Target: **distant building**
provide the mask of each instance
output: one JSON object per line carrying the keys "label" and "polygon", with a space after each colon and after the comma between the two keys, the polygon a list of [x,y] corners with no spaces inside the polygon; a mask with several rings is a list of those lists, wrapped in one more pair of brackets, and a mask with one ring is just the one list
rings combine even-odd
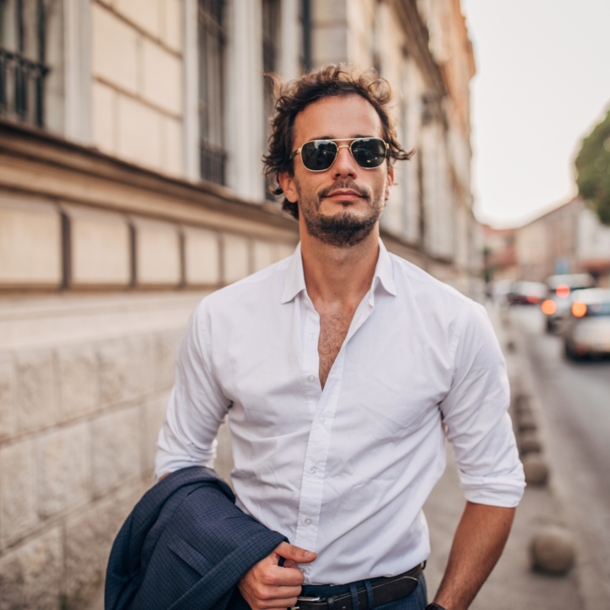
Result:
{"label": "distant building", "polygon": [[588,272],[596,278],[600,285],[608,286],[610,279],[610,228],[602,225],[596,215],[583,200],[578,197],[546,213],[516,230],[516,247],[520,278],[535,281],[543,281],[549,276],[554,274]]}
{"label": "distant building", "polygon": [[481,246],[470,193],[470,81],[475,72],[473,52],[458,0],[1,0],[0,7],[0,577],[2,607],[84,608],[102,584],[106,557],[116,528],[150,481],[155,443],[173,378],[173,354],[191,309],[204,295],[291,254],[298,240],[297,226],[267,194],[261,168],[273,98],[262,72],[277,71],[290,78],[328,62],[348,62],[377,69],[397,88],[396,115],[401,141],[418,152],[412,161],[399,166],[395,188],[381,223],[387,247],[468,293],[476,286],[481,267]]}
{"label": "distant building", "polygon": [[496,229],[488,225],[483,225],[484,247],[483,256],[485,277],[487,281],[516,280],[519,278],[519,269],[517,261],[516,248],[516,232],[515,228]]}

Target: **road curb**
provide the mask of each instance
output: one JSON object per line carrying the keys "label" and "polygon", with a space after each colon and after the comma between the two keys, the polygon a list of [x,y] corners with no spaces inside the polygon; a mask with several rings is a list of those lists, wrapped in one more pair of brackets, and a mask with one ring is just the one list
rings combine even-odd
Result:
{"label": "road curb", "polygon": [[569,499],[573,496],[572,486],[568,477],[562,450],[551,431],[552,427],[547,414],[548,405],[544,405],[538,394],[531,361],[526,347],[524,333],[518,322],[510,318],[510,310],[503,310],[501,314],[501,326],[504,331],[504,341],[499,337],[510,371],[511,390],[528,396],[531,409],[538,419],[538,437],[549,467],[548,489],[556,500],[559,513],[559,520],[552,524],[566,529],[572,536],[572,540],[575,550],[575,561],[572,570],[575,576],[583,610],[598,610],[602,608],[610,608],[604,590],[600,588],[598,580],[592,568],[593,558],[588,549],[582,529],[585,518]]}

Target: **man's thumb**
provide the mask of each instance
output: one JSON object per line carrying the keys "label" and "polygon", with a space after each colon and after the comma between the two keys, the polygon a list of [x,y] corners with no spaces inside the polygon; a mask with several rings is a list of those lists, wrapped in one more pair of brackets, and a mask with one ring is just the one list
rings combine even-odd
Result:
{"label": "man's thumb", "polygon": [[278,555],[283,558],[295,561],[297,563],[310,563],[316,559],[316,555],[315,553],[290,544],[283,541],[275,550]]}

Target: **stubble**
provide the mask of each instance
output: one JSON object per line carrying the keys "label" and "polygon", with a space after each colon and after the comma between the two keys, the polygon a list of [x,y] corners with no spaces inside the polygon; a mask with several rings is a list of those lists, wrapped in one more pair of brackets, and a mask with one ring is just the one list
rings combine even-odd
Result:
{"label": "stubble", "polygon": [[[303,217],[307,229],[310,235],[329,245],[337,247],[351,247],[359,243],[369,236],[383,212],[384,206],[383,196],[376,197],[366,190],[351,180],[345,180],[336,183],[329,187],[319,192],[317,196],[308,196],[303,193],[297,180],[296,184],[299,195],[299,212]],[[338,189],[349,189],[354,191],[368,203],[367,212],[363,214],[357,214],[349,210],[346,204],[346,211],[332,215],[325,215],[319,212],[322,200]]]}

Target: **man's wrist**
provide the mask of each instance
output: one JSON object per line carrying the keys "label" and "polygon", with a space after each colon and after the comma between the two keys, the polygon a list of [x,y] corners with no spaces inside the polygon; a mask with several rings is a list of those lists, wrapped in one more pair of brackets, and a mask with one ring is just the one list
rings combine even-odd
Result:
{"label": "man's wrist", "polygon": [[444,608],[438,604],[434,603],[431,603],[426,606],[425,610],[445,610],[445,608]]}

